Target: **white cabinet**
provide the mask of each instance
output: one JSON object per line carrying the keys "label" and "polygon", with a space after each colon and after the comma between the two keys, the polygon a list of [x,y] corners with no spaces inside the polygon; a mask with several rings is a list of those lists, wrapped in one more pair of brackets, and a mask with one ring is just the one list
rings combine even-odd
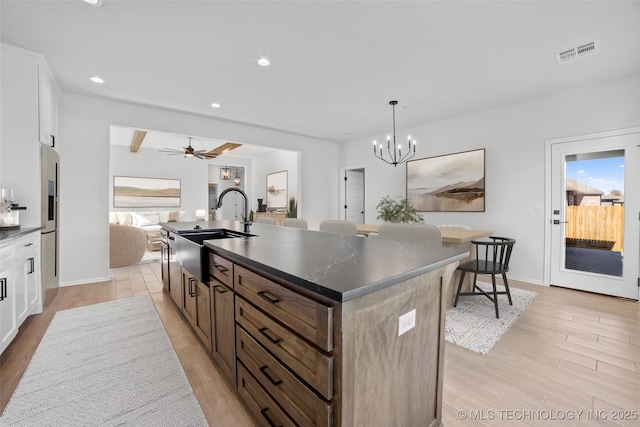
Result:
{"label": "white cabinet", "polygon": [[18,318],[19,325],[25,320],[27,316],[41,311],[41,302],[40,269],[40,256],[39,233],[31,233],[19,239],[15,242],[16,257],[15,261],[16,269],[16,314]]}
{"label": "white cabinet", "polygon": [[15,267],[14,262],[15,254],[14,245],[11,243],[6,244],[0,243],[0,334],[0,353],[4,351],[17,334],[18,328],[15,303]]}
{"label": "white cabinet", "polygon": [[42,306],[40,274],[40,234],[37,230],[22,236],[5,240],[0,243],[0,353],[4,351],[15,337],[20,326],[27,316],[42,312]]}
{"label": "white cabinet", "polygon": [[58,119],[58,107],[59,91],[56,83],[47,64],[41,59],[38,66],[38,110],[39,118],[38,122],[39,128],[39,141],[50,146],[55,146],[55,138],[57,137]]}
{"label": "white cabinet", "polygon": [[41,141],[49,145],[53,144],[57,130],[59,90],[43,57],[39,54],[2,43],[0,55],[1,79],[0,102],[3,107],[1,111],[0,144],[0,186],[14,189],[17,204],[28,208],[19,215],[22,227],[35,227],[41,225],[41,197],[40,160]]}

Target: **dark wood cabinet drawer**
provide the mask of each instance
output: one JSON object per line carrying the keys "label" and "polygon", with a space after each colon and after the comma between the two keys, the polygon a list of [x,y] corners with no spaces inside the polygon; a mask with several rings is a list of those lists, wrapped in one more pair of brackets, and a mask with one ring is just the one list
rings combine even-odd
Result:
{"label": "dark wood cabinet drawer", "polygon": [[236,297],[236,321],[252,336],[280,361],[328,400],[333,397],[333,357],[316,348],[280,324],[264,314],[242,298]]}
{"label": "dark wood cabinet drawer", "polygon": [[297,424],[301,426],[332,426],[332,405],[319,397],[307,386],[296,377],[273,357],[244,330],[240,326],[236,326],[236,351],[239,359],[259,382]]}
{"label": "dark wood cabinet drawer", "polygon": [[259,384],[244,367],[240,362],[238,365],[238,391],[250,411],[261,426],[269,427],[280,426],[296,426],[295,422],[288,417],[278,405]]}
{"label": "dark wood cabinet drawer", "polygon": [[230,261],[212,252],[209,252],[209,271],[211,275],[224,284],[233,289],[234,285],[233,281],[234,277],[233,270],[234,272],[234,264]]}
{"label": "dark wood cabinet drawer", "polygon": [[314,343],[324,350],[330,352],[333,348],[333,308],[313,300],[305,296],[284,287],[244,268],[236,265],[234,270],[235,276],[235,289],[237,293],[243,296],[261,309],[305,338]]}

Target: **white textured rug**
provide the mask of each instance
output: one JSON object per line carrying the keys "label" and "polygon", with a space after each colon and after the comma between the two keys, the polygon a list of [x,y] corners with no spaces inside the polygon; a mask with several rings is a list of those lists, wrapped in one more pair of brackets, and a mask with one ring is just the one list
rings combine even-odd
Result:
{"label": "white textured rug", "polygon": [[153,426],[207,426],[205,418],[150,297],[142,296],[58,312],[53,319],[0,420],[1,426],[113,426],[118,425]]}
{"label": "white textured rug", "polygon": [[[518,317],[521,315],[537,294],[533,292],[510,287],[513,305],[509,305],[506,295],[498,295],[500,319],[495,318],[495,307],[493,302],[484,296],[460,296],[457,307],[451,307],[446,311],[445,328],[445,340],[481,354],[487,354]],[[479,286],[486,291],[493,288],[490,283],[478,282]],[[504,286],[497,285],[497,291],[504,291]]]}

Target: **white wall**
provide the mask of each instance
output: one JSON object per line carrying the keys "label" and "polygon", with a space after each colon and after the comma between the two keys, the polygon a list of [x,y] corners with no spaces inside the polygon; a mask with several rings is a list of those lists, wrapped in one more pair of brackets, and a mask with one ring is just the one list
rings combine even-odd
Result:
{"label": "white wall", "polygon": [[[207,163],[199,159],[186,159],[180,156],[168,156],[155,150],[141,148],[137,153],[131,153],[128,146],[122,146],[110,145],[110,153],[109,196],[107,207],[109,211],[142,211],[175,210],[185,211],[185,220],[195,220],[195,209],[207,209],[207,178],[208,172]],[[154,178],[177,179],[181,181],[181,206],[169,208],[113,208],[113,176],[120,176]]]}
{"label": "white wall", "polygon": [[[287,200],[294,196],[296,200],[300,200],[298,188],[299,186],[299,160],[298,162],[299,153],[291,151],[281,151],[254,158],[254,190],[255,196],[253,201],[254,205],[254,211],[257,211],[257,198],[262,198],[265,205],[267,202],[267,187],[266,180],[268,175],[276,172],[287,171],[287,179],[288,183],[287,192]],[[298,216],[303,218],[302,208],[301,203],[298,203]]]}
{"label": "white wall", "polygon": [[[207,137],[301,152],[300,159],[301,181],[300,198],[310,223],[317,225],[323,219],[333,217],[337,211],[338,195],[338,186],[327,186],[327,182],[335,182],[338,175],[338,148],[336,144],[262,128],[160,109],[63,93],[60,100],[59,125],[59,137],[55,143],[61,158],[61,211],[60,215],[61,241],[60,269],[61,285],[79,284],[109,279],[108,232],[108,214],[110,203],[110,128],[111,124],[184,134],[195,134]],[[207,182],[208,176],[205,171],[203,180]]]}
{"label": "white wall", "polygon": [[[476,229],[491,230],[496,234],[516,238],[510,277],[533,283],[543,283],[544,247],[545,172],[544,158],[545,140],[550,139],[638,126],[640,122],[640,75],[529,101],[426,124],[409,129],[396,130],[396,135],[401,139],[409,133],[419,141],[416,159],[482,148],[486,148],[486,211],[482,213],[424,213],[425,222],[433,224],[448,223],[467,224]],[[384,196],[406,196],[406,165],[392,167],[373,157],[371,139],[381,139],[385,135],[376,135],[366,139],[355,141],[340,147],[340,168],[365,167],[366,214],[365,223],[377,223],[375,205]]]}

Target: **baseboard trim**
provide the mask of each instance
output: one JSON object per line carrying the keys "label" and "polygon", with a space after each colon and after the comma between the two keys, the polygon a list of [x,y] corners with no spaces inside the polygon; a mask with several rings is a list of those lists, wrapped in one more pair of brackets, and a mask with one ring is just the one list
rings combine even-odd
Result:
{"label": "baseboard trim", "polygon": [[59,286],[61,287],[65,287],[79,285],[89,284],[102,282],[111,281],[112,279],[111,275],[108,276],[100,278],[93,278],[74,281],[60,283]]}

